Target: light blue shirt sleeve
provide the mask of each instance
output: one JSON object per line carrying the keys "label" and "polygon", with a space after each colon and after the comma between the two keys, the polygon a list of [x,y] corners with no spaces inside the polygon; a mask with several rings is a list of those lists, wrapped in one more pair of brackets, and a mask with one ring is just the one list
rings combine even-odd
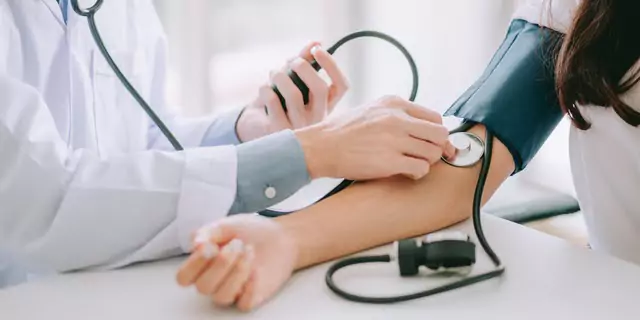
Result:
{"label": "light blue shirt sleeve", "polygon": [[238,161],[238,176],[236,197],[229,214],[246,213],[261,211],[286,199],[310,182],[310,178],[306,164],[302,147],[292,130],[285,130],[259,139],[242,144],[237,147]]}
{"label": "light blue shirt sleeve", "polygon": [[234,108],[219,115],[212,123],[205,134],[202,142],[202,146],[238,145],[242,143],[237,135],[236,126],[238,121],[244,110],[244,108]]}
{"label": "light blue shirt sleeve", "polygon": [[302,148],[295,134],[290,130],[283,131],[245,143],[241,142],[236,131],[236,124],[244,109],[240,108],[228,111],[220,115],[210,126],[202,142],[202,146],[236,145],[238,158],[236,198],[228,214],[249,213],[263,210],[284,200],[311,181]]}

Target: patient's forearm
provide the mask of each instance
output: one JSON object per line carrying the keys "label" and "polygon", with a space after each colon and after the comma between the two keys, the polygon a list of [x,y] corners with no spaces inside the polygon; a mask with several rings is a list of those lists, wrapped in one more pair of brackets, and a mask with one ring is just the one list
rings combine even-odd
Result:
{"label": "patient's forearm", "polygon": [[[441,162],[431,168],[431,172],[423,180],[413,181],[406,178],[396,178],[359,183],[336,195],[320,203],[295,214],[281,217],[277,219],[297,242],[299,250],[298,269],[401,239],[425,234],[452,225],[469,217],[471,213],[473,196],[480,168],[479,163],[471,168],[456,168]],[[492,163],[488,179],[485,187],[483,203],[487,201],[499,186],[513,171],[513,160],[507,149],[498,140],[494,140]],[[484,127],[476,126],[471,131],[484,138]]]}

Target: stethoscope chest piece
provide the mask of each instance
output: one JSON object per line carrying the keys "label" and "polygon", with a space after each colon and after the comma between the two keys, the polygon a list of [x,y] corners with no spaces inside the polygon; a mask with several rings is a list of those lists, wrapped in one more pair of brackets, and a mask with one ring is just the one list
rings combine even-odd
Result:
{"label": "stethoscope chest piece", "polygon": [[451,165],[457,167],[469,167],[479,162],[483,158],[485,148],[484,143],[477,135],[469,132],[458,132],[450,135],[449,140],[456,150],[456,156],[452,159],[447,159],[442,156],[442,160]]}

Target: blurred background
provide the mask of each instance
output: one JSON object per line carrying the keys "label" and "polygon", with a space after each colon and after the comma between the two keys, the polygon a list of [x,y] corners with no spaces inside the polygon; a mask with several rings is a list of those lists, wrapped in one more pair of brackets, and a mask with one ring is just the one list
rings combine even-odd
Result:
{"label": "blurred background", "polygon": [[[327,47],[346,34],[357,30],[370,29],[384,32],[400,40],[416,59],[421,76],[418,103],[443,112],[477,79],[501,42],[519,0],[496,0],[488,1],[466,0],[304,0],[192,0],[186,1],[154,0],[168,37],[170,48],[170,75],[166,98],[181,113],[192,116],[219,112],[227,108],[245,105],[253,99],[259,86],[267,81],[269,70],[280,68],[287,59],[297,54],[306,43],[317,39]],[[512,210],[532,201],[536,203],[559,201],[565,206],[575,201],[568,156],[568,123],[564,120],[528,168],[504,185],[497,196],[487,206],[487,210]],[[373,39],[364,39],[350,43],[338,50],[335,56],[350,80],[352,88],[339,107],[355,106],[385,94],[408,96],[411,84],[408,65],[400,53],[387,43]],[[578,214],[568,224],[579,233],[584,231]],[[456,119],[447,119],[447,124],[455,125]]]}

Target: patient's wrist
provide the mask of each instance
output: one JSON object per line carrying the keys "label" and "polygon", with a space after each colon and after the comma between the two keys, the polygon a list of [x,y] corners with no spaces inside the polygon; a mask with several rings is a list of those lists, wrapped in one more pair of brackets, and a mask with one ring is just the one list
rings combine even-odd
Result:
{"label": "patient's wrist", "polygon": [[311,243],[321,244],[319,242],[313,241],[312,237],[314,236],[313,232],[309,232],[309,226],[305,219],[298,219],[290,217],[291,215],[280,216],[274,219],[282,228],[282,232],[285,233],[285,237],[290,241],[292,248],[295,252],[294,271],[310,266],[317,263],[317,250]]}

